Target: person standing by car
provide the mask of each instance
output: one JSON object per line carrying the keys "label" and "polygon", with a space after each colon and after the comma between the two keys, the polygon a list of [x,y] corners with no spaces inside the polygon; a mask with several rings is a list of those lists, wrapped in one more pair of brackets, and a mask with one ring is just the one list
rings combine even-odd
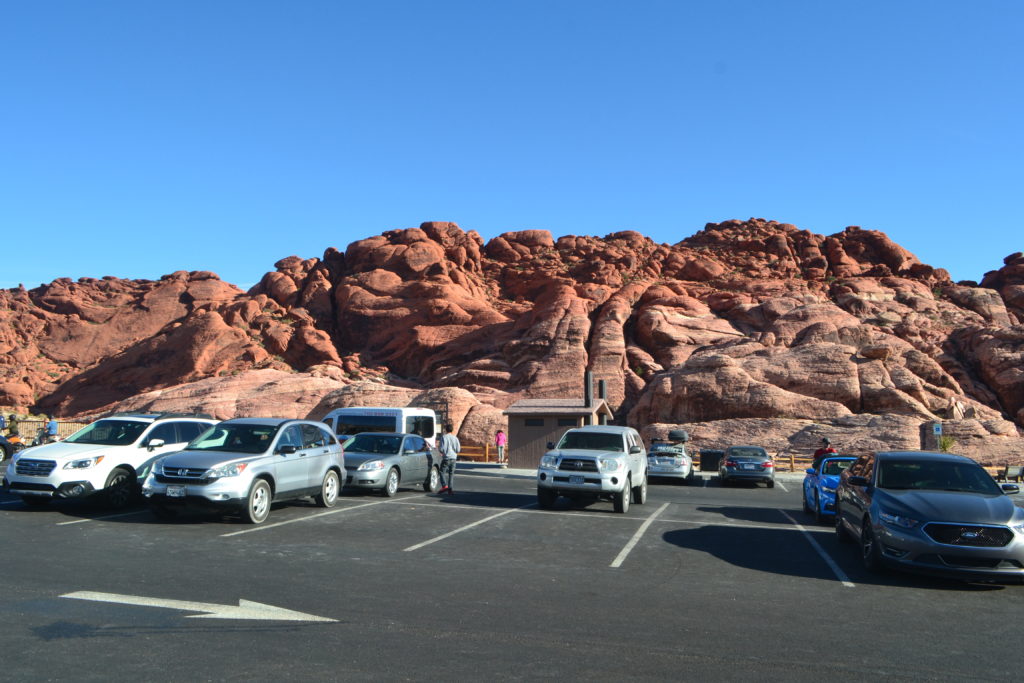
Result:
{"label": "person standing by car", "polygon": [[812,465],[813,469],[817,470],[823,458],[834,454],[838,454],[837,450],[831,446],[830,441],[827,437],[822,439],[822,447],[816,450],[813,456],[814,460]]}
{"label": "person standing by car", "polygon": [[449,423],[445,425],[445,432],[439,443],[438,448],[442,456],[442,462],[440,471],[443,486],[439,493],[453,495],[453,481],[458,455],[461,449],[461,445],[458,439],[453,432],[453,426]]}
{"label": "person standing by car", "polygon": [[498,455],[498,462],[501,467],[507,467],[507,461],[505,456],[507,443],[507,437],[503,430],[499,429],[497,432],[495,439]]}
{"label": "person standing by car", "polygon": [[46,423],[45,430],[45,443],[51,443],[57,441],[58,433],[58,424],[54,417],[51,415]]}

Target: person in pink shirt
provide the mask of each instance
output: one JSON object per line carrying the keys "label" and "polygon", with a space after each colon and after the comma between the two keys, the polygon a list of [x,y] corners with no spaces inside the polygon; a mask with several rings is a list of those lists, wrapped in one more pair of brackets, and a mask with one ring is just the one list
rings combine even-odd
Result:
{"label": "person in pink shirt", "polygon": [[506,454],[505,456],[507,441],[507,437],[503,430],[499,429],[496,434],[495,441],[498,453],[498,463],[503,467],[507,467]]}

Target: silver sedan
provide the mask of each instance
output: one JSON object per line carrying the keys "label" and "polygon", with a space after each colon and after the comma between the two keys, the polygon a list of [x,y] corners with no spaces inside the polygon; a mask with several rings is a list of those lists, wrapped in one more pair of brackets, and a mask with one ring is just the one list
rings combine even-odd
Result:
{"label": "silver sedan", "polygon": [[379,490],[384,496],[394,496],[402,484],[421,486],[424,491],[437,492],[440,488],[439,468],[441,459],[440,454],[419,435],[387,432],[369,432],[356,435],[345,447],[346,484],[352,487]]}

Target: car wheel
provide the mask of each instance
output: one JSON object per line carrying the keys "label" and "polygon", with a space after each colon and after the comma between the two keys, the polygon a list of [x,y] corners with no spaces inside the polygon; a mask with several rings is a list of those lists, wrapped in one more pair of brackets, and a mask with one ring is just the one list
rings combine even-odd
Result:
{"label": "car wheel", "polygon": [[396,468],[391,468],[386,476],[385,484],[382,490],[382,494],[386,497],[391,497],[395,496],[398,490],[400,481],[399,474]]}
{"label": "car wheel", "polygon": [[104,488],[106,501],[111,509],[120,509],[125,507],[131,502],[134,492],[134,478],[130,472],[122,468],[115,468],[111,473]]}
{"label": "car wheel", "polygon": [[266,480],[260,479],[254,482],[249,493],[244,511],[244,517],[249,523],[258,524],[266,520],[269,515],[272,495],[269,483]]}
{"label": "car wheel", "polygon": [[641,485],[632,489],[633,498],[632,502],[641,505],[646,503],[648,486],[646,473],[645,472]]}
{"label": "car wheel", "polygon": [[775,487],[775,483],[774,479],[770,479],[765,483],[767,484],[767,488],[771,488],[770,489]]}
{"label": "car wheel", "polygon": [[440,489],[440,476],[437,467],[431,467],[427,478],[423,484],[423,491],[431,493],[437,493]]}
{"label": "car wheel", "polygon": [[620,493],[614,495],[614,508],[616,513],[624,513],[628,511],[630,505],[631,489],[631,480],[627,480],[626,484]]}
{"label": "car wheel", "polygon": [[802,492],[802,502],[803,512],[807,514],[812,514],[812,509],[807,500],[807,491],[805,487]]}
{"label": "car wheel", "polygon": [[30,507],[47,507],[51,501],[51,498],[42,496],[22,496],[21,498],[22,502]]}
{"label": "car wheel", "polygon": [[0,462],[1,462],[11,457],[13,451],[6,445],[0,445]]}
{"label": "car wheel", "polygon": [[815,491],[814,498],[814,513],[815,519],[819,524],[825,522],[825,516],[821,508],[819,493],[816,489]]}
{"label": "car wheel", "polygon": [[546,489],[538,489],[537,494],[538,506],[543,509],[551,509],[554,505],[558,495],[553,491]]}
{"label": "car wheel", "polygon": [[329,470],[325,475],[322,484],[321,493],[315,496],[315,501],[318,506],[326,508],[332,508],[336,503],[340,488],[340,480],[338,474],[333,470]]}
{"label": "car wheel", "polygon": [[865,519],[862,526],[861,539],[862,559],[865,569],[872,572],[879,572],[882,568],[881,554],[879,544],[871,526],[870,520]]}
{"label": "car wheel", "polygon": [[692,466],[687,476],[684,480],[684,483],[688,486],[693,485],[695,478],[695,474]]}

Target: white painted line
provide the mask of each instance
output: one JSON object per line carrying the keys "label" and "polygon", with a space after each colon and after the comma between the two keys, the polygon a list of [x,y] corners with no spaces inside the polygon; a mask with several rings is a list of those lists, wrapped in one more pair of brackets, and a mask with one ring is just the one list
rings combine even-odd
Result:
{"label": "white painted line", "polygon": [[401,503],[408,500],[425,496],[427,494],[420,494],[415,496],[410,496],[399,499],[390,499],[355,505],[343,508],[338,508],[315,514],[270,524],[261,525],[238,531],[222,534],[221,537],[230,537],[260,531],[294,523],[303,522],[330,515],[346,512],[365,507],[391,503]]}
{"label": "white painted line", "polygon": [[781,481],[776,481],[776,485],[780,487],[784,491],[788,493],[789,491]]}
{"label": "white painted line", "polygon": [[621,566],[624,561],[657,516],[668,507],[669,503],[665,503],[647,518],[630,540],[611,564],[610,568],[617,568]]}
{"label": "white painted line", "polygon": [[502,516],[518,511],[530,506],[536,505],[536,503],[532,503],[526,506],[510,509],[504,511],[469,524],[415,545],[405,548],[405,552],[413,551],[442,540],[466,530]]}
{"label": "white painted line", "polygon": [[807,530],[785,511],[780,509],[779,512],[792,522],[805,536],[808,541],[832,570],[836,576],[842,583],[844,587],[854,588],[855,584],[850,581],[848,577],[828,554],[807,531]]}
{"label": "white painted line", "polygon": [[95,521],[100,521],[108,519],[112,519],[141,514],[147,511],[137,510],[135,511],[111,515],[107,515],[93,518],[87,518],[61,522],[60,522],[55,525],[59,526],[77,524]]}

